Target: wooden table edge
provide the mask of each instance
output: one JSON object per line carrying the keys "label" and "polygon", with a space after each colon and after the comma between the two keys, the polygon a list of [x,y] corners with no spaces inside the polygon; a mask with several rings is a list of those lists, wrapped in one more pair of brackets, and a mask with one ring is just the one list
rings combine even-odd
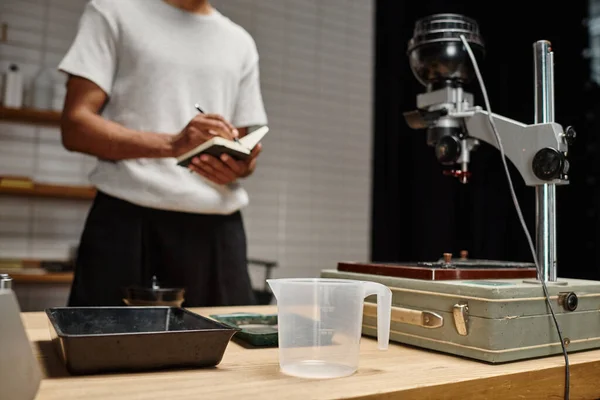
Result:
{"label": "wooden table edge", "polygon": [[[564,399],[565,370],[564,366],[532,371],[527,371],[485,378],[477,378],[450,383],[436,384],[403,390],[382,392],[369,395],[346,398],[348,400],[377,400],[395,398],[400,395],[402,400],[445,399],[477,400],[488,399]],[[577,363],[570,366],[571,375],[570,382],[570,398],[581,400],[600,400],[600,384],[594,384],[600,380],[600,360]]]}

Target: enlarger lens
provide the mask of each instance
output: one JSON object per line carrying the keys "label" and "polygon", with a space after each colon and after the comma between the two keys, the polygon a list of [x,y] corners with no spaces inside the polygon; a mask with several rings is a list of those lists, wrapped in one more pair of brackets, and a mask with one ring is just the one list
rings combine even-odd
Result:
{"label": "enlarger lens", "polygon": [[[460,141],[457,137],[448,135],[441,138],[437,143],[435,147],[435,153],[438,160],[441,164],[447,165],[454,164],[460,156],[461,152],[461,146]],[[443,129],[442,127],[437,129]]]}

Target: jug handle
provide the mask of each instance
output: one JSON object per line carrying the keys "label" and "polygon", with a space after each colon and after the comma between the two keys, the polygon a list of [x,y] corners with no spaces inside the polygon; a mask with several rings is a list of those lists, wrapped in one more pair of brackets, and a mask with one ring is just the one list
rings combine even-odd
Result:
{"label": "jug handle", "polygon": [[363,282],[365,293],[365,298],[371,295],[377,295],[377,328],[378,348],[381,350],[387,350],[389,343],[391,316],[391,310],[392,292],[388,287],[378,283],[372,282]]}

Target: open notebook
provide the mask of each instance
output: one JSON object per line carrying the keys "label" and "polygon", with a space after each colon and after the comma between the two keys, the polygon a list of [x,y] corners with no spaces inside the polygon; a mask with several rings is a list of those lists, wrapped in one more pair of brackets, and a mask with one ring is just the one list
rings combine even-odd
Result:
{"label": "open notebook", "polygon": [[208,154],[218,158],[225,153],[238,160],[243,160],[248,158],[253,148],[259,143],[269,130],[268,126],[263,126],[254,130],[243,137],[237,142],[220,137],[216,137],[207,141],[186,153],[176,158],[179,166],[187,167],[193,158],[202,154]]}

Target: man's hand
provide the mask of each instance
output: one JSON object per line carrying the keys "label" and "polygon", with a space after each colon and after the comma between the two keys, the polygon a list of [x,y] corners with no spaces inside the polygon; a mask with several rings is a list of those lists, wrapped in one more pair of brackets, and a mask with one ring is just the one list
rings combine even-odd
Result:
{"label": "man's hand", "polygon": [[231,140],[246,133],[246,128],[237,129],[220,115],[212,114],[197,114],[179,134],[168,133],[148,132],[128,128],[120,124],[104,118],[100,115],[101,110],[108,100],[108,95],[97,85],[91,81],[77,76],[69,76],[67,87],[67,92],[62,114],[61,125],[62,142],[66,149],[91,155],[101,159],[117,161],[127,159],[177,157],[205,142],[216,136],[220,136]]}
{"label": "man's hand", "polygon": [[226,154],[221,155],[220,159],[204,154],[199,157],[195,157],[189,167],[193,171],[213,182],[221,185],[228,184],[239,178],[247,177],[253,173],[256,167],[256,160],[261,150],[261,144],[258,144],[252,151],[249,159],[243,161],[239,161]]}
{"label": "man's hand", "polygon": [[181,132],[173,137],[171,144],[174,157],[177,157],[191,150],[201,144],[211,139],[216,136],[231,140],[239,136],[237,129],[221,116],[216,114],[199,114],[193,118]]}

